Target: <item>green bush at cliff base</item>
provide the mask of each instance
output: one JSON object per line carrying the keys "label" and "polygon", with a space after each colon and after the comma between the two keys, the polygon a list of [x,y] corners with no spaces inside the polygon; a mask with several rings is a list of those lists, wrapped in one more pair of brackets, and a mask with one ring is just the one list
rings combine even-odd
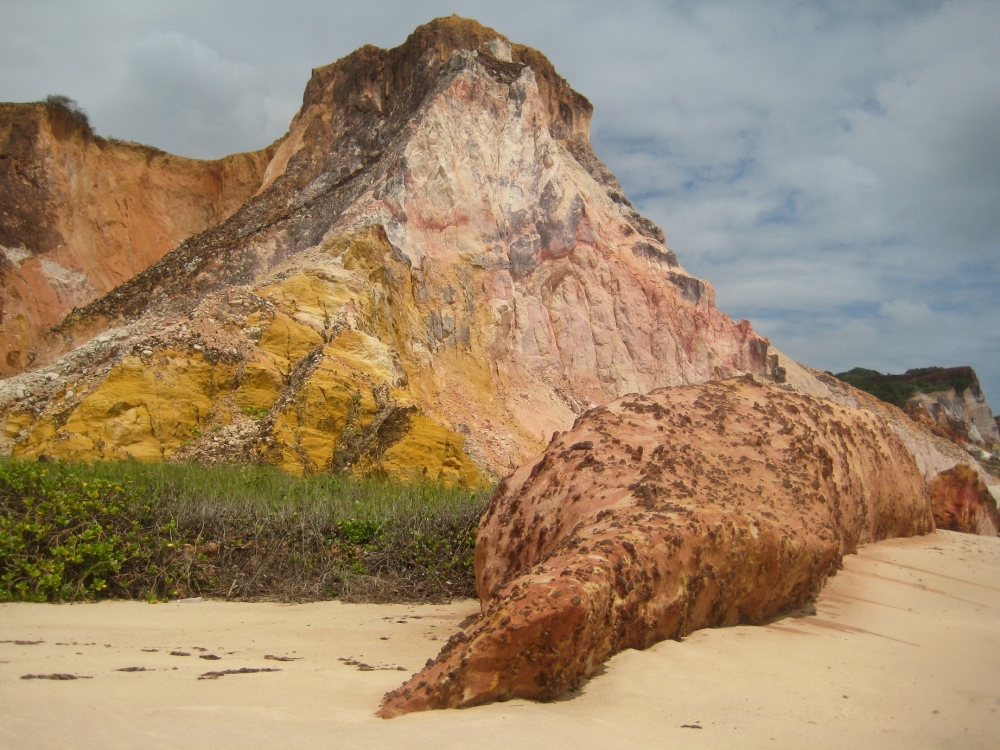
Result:
{"label": "green bush at cliff base", "polygon": [[266,467],[242,466],[201,467],[181,464],[102,463],[87,465],[0,462],[0,601],[71,601],[109,597],[158,599],[199,595],[243,599],[305,600],[331,598],[371,601],[438,601],[475,594],[473,563],[475,532],[491,491],[472,492],[435,485],[413,485],[332,475],[297,478]]}
{"label": "green bush at cliff base", "polygon": [[11,463],[0,465],[0,601],[42,601],[88,599],[100,596],[127,595],[136,588],[153,597],[164,594],[171,582],[169,556],[163,554],[165,545],[177,536],[175,521],[166,514],[154,512],[151,506],[142,504],[129,487],[115,481],[85,476],[57,467],[25,463]]}

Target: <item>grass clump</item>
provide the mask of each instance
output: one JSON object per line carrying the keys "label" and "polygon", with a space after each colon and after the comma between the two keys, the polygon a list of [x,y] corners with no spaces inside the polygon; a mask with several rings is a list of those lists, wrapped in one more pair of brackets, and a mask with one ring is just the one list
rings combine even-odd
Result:
{"label": "grass clump", "polygon": [[456,596],[475,596],[473,561],[476,528],[491,494],[489,489],[472,491],[431,484],[413,485],[337,475],[298,478],[268,467],[130,463],[43,464],[0,462],[0,601],[67,601],[105,597],[157,599],[201,595],[236,599],[307,600],[334,598],[356,601],[444,601]]}

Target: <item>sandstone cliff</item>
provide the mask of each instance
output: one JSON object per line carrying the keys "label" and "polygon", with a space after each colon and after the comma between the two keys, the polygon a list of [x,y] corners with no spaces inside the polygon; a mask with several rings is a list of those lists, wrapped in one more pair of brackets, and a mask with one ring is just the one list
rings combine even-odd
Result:
{"label": "sandstone cliff", "polygon": [[150,266],[184,239],[202,231],[228,217],[258,190],[274,147],[253,153],[233,155],[216,161],[202,161],[172,156],[145,146],[95,137],[85,120],[59,104],[0,104],[0,375],[16,374],[46,356],[38,335],[76,307],[82,307]]}
{"label": "sandstone cliff", "polygon": [[934,531],[927,488],[910,454],[885,420],[868,411],[847,408],[744,378],[632,395],[581,415],[570,432],[555,436],[544,454],[503,481],[480,525],[476,547],[476,576],[482,611],[479,620],[451,638],[436,660],[387,697],[380,713],[384,718],[415,710],[467,706],[514,698],[552,699],[592,675],[610,655],[627,648],[642,648],[704,627],[759,622],[805,604],[857,544]]}
{"label": "sandstone cliff", "polygon": [[767,341],[715,310],[712,286],[685,273],[657,228],[638,214],[588,145],[591,105],[558,76],[544,56],[473,22],[451,17],[420,27],[397,49],[366,47],[312,74],[301,109],[267,167],[262,189],[226,221],[185,241],[156,264],[68,317],[49,334],[36,371],[0,384],[8,449],[23,457],[259,459],[299,472],[340,468],[472,483],[482,471],[501,476],[541,450],[553,431],[565,429],[581,411],[624,394],[748,373],[768,375]]}
{"label": "sandstone cliff", "polygon": [[966,366],[951,368],[932,367],[909,370],[903,375],[884,375],[875,371],[856,368],[837,377],[886,401],[901,407],[915,421],[925,426],[936,434],[960,445],[972,444],[982,448],[993,449],[1000,448],[1000,434],[973,368]]}

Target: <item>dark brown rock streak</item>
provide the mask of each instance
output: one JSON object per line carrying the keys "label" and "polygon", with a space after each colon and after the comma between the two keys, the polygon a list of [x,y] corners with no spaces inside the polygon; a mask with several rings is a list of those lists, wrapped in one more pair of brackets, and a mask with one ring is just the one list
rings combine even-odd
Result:
{"label": "dark brown rock streak", "polygon": [[608,657],[626,648],[642,649],[703,627],[761,622],[807,603],[856,545],[892,537],[929,533],[934,529],[927,487],[909,452],[884,420],[875,415],[741,378],[629,396],[582,414],[571,431],[554,437],[544,454],[502,482],[480,526],[476,550],[477,586],[484,611],[476,623],[451,638],[436,660],[387,697],[379,714],[387,718],[415,710],[469,706],[513,698],[552,699],[594,674]]}

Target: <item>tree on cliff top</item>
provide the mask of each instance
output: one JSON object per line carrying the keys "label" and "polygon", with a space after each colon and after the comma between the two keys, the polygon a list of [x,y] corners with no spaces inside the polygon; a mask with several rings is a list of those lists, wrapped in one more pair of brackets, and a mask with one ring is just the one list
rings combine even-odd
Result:
{"label": "tree on cliff top", "polygon": [[45,103],[63,108],[69,113],[72,119],[89,128],[90,124],[87,112],[73,99],[67,96],[59,94],[50,94],[45,98]]}

